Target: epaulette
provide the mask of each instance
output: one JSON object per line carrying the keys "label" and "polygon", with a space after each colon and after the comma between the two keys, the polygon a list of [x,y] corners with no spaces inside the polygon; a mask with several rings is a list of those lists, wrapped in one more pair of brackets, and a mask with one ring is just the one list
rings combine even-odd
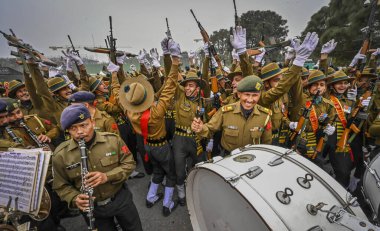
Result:
{"label": "epaulette", "polygon": [[37,117],[37,114],[31,114],[29,115],[24,115],[24,120],[28,120],[32,118]]}
{"label": "epaulette", "polygon": [[326,98],[323,97],[322,99],[324,100],[322,101],[326,103],[329,104],[334,107],[334,103],[330,100]]}
{"label": "epaulette", "polygon": [[70,144],[70,140],[66,140],[68,141],[65,141],[58,145],[54,151],[54,155],[55,154],[61,151]]}
{"label": "epaulette", "polygon": [[231,111],[235,109],[235,105],[230,104],[225,106],[224,106],[221,108],[222,112],[227,112]]}
{"label": "epaulette", "polygon": [[111,117],[108,113],[104,111],[100,111],[103,116],[107,118],[111,118]]}
{"label": "epaulette", "polygon": [[117,137],[120,135],[114,134],[116,133],[106,132],[97,132],[105,136],[113,136]]}
{"label": "epaulette", "polygon": [[272,115],[272,111],[269,109],[265,107],[258,105],[257,106],[257,107],[260,111],[265,112],[265,113],[270,115],[271,116]]}

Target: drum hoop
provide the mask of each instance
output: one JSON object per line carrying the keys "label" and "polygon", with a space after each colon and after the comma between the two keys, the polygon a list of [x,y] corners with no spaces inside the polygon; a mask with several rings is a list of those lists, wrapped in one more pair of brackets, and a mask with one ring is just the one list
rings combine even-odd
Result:
{"label": "drum hoop", "polygon": [[[239,193],[240,195],[258,215],[265,224],[269,230],[273,230],[272,229],[266,221],[251,203],[251,202],[247,200],[247,199],[237,188],[230,185],[229,186],[233,188],[233,190]],[[203,167],[204,166],[198,166],[193,169],[194,170],[198,170],[200,169],[209,171],[214,173],[219,177],[227,184],[229,184],[223,176],[222,176],[217,172],[211,169]],[[282,221],[283,225],[287,227],[288,228],[282,217],[278,216],[278,218]],[[277,212],[273,211],[274,213],[278,215]],[[249,184],[245,181],[244,179],[245,184]],[[222,166],[218,165],[220,166],[218,167],[224,167]],[[262,198],[264,201],[266,200]],[[229,169],[228,169],[229,171],[231,170]],[[194,180],[194,177],[193,178]],[[194,198],[193,199],[194,201]]]}
{"label": "drum hoop", "polygon": [[[368,196],[368,192],[367,194],[368,188],[365,183],[365,181],[367,178],[367,176],[373,177],[372,175],[367,168],[366,169],[363,175],[363,186],[362,184],[363,193],[364,197],[370,201],[371,205],[372,206],[373,206],[371,201],[369,197]],[[378,155],[376,155],[368,164],[369,167],[371,167],[371,163],[372,164],[379,159],[380,161],[380,154]],[[378,208],[380,211],[380,204]],[[378,212],[380,212],[379,210]]]}
{"label": "drum hoop", "polygon": [[[293,159],[288,156],[283,156],[283,153],[279,152],[279,151],[267,148],[265,145],[257,145],[253,146],[245,147],[241,148],[241,152],[252,150],[256,150],[267,151],[273,154],[279,155],[286,159],[287,160],[295,164],[303,169],[307,172],[311,173],[313,176],[315,178],[330,191],[335,198],[340,202],[342,206],[346,206],[347,204],[335,190],[318,175],[312,170],[297,160]],[[346,211],[356,216],[356,215],[352,210],[350,207],[346,207]]]}

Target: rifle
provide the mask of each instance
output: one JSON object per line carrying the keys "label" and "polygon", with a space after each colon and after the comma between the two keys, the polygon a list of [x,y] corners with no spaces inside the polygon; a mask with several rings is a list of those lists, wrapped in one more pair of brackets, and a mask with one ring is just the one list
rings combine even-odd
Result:
{"label": "rifle", "polygon": [[317,95],[314,95],[312,100],[311,101],[307,101],[305,106],[301,117],[299,118],[298,123],[296,128],[292,133],[289,138],[290,142],[293,142],[296,137],[297,139],[294,146],[294,150],[296,150],[298,145],[300,141],[299,135],[305,130],[307,122],[309,119],[310,113],[312,109],[312,107],[315,103],[317,98],[319,95],[320,91],[318,90],[316,94]]}
{"label": "rifle", "polygon": [[203,39],[204,43],[208,43],[208,48],[210,53],[215,59],[218,64],[218,67],[224,72],[220,57],[219,56],[216,51],[215,47],[214,46],[210,41],[209,35],[208,34],[201,24],[197,19],[192,9],[190,9],[190,11],[194,18],[197,24]]}
{"label": "rifle", "polygon": [[109,16],[110,30],[110,35],[106,38],[108,38],[109,50],[110,50],[109,54],[110,58],[111,61],[116,64],[116,40],[113,35],[112,20],[112,16]]}
{"label": "rifle", "polygon": [[[84,50],[91,52],[98,53],[106,54],[110,55],[111,54],[111,50],[107,47],[108,48],[96,47],[91,48],[89,47],[84,47]],[[127,52],[117,50],[115,53],[116,57],[119,57],[124,55],[125,53],[127,57],[136,57],[137,55]]]}
{"label": "rifle", "polygon": [[26,53],[36,62],[41,62],[49,66],[57,67],[58,65],[46,57],[40,52],[32,48],[32,46],[23,42],[23,41],[15,36],[12,30],[11,31],[12,35],[7,34],[1,31],[0,32],[4,37],[4,38],[8,40],[8,46],[12,46],[17,48],[19,52]]}
{"label": "rifle", "polygon": [[[325,144],[326,143],[328,139],[328,135],[326,134],[322,134],[322,135],[318,141],[316,148],[316,149],[312,158],[313,159],[319,155],[323,151]],[[326,118],[319,118],[319,120],[320,130],[321,130],[325,127],[326,127],[330,120],[328,117],[324,117]],[[337,117],[337,113],[334,117],[333,122],[334,124],[335,122]]]}
{"label": "rifle", "polygon": [[372,91],[366,91],[362,96],[362,97],[361,101],[360,98],[357,103],[357,106],[352,110],[350,118],[347,123],[345,130],[344,130],[340,139],[337,143],[337,152],[344,152],[345,148],[348,146],[347,142],[349,135],[352,131],[356,134],[360,133],[360,129],[356,126],[355,121],[359,120],[360,118],[363,122],[367,119],[368,115],[367,114],[363,112],[358,112],[364,107],[362,104],[362,100],[366,99],[372,95]]}
{"label": "rifle", "polygon": [[169,27],[168,18],[166,18],[167,31],[166,34],[169,39],[172,38],[171,32]]}
{"label": "rifle", "polygon": [[[25,57],[18,48],[17,52],[11,51],[11,55],[15,56],[19,58],[20,59],[22,66],[23,64],[23,68],[25,72],[25,73],[29,74],[29,70],[26,63]],[[13,31],[12,29],[9,29],[12,35],[12,36],[17,37]],[[19,60],[16,60],[16,63],[18,63],[17,61]],[[17,56],[15,55],[17,54]]]}
{"label": "rifle", "polygon": [[[74,53],[79,57],[80,57],[79,52],[79,50],[76,50],[72,41],[70,35],[67,35],[68,38],[72,48],[72,52]],[[74,62],[76,67],[79,73],[80,71],[80,69],[78,64],[76,61]]]}
{"label": "rifle", "polygon": [[237,13],[236,3],[235,0],[233,0],[234,9],[235,15],[234,13],[235,23],[235,29],[237,26],[241,26],[241,22],[240,18]]}
{"label": "rifle", "polygon": [[[360,52],[361,54],[366,55],[370,45],[371,34],[373,30],[374,26],[375,19],[376,19],[375,15],[376,15],[377,6],[380,6],[380,0],[372,0],[371,3],[371,9],[369,17],[367,22],[367,26],[362,29],[362,31],[364,34],[363,38],[364,37],[362,45]],[[357,69],[361,72],[363,71],[365,64],[362,63],[362,60],[358,60],[357,67]]]}

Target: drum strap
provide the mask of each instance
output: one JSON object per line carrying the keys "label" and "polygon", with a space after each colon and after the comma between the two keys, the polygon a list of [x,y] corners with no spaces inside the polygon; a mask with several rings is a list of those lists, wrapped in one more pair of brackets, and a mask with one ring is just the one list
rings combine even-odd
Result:
{"label": "drum strap", "polygon": [[339,103],[339,99],[332,95],[331,94],[330,98],[333,103],[335,108],[337,112],[337,114],[339,118],[342,123],[343,127],[346,128],[347,122],[347,121],[345,117],[344,111],[340,102]]}
{"label": "drum strap", "polygon": [[319,126],[318,118],[315,110],[314,106],[313,106],[310,112],[310,120],[312,127],[312,131],[313,129],[314,134],[316,134],[316,132]]}
{"label": "drum strap", "polygon": [[[144,142],[145,145],[147,143],[148,133],[148,122],[150,118],[150,108],[149,108],[145,111],[144,111],[141,117],[140,121],[140,125]],[[149,161],[149,158],[147,153],[145,153],[144,157],[144,161],[147,162]]]}

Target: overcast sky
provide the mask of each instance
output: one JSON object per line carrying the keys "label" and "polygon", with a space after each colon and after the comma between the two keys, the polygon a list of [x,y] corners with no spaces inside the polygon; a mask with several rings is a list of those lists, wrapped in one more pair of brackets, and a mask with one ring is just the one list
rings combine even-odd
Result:
{"label": "overcast sky", "polygon": [[[66,34],[70,34],[74,44],[92,46],[94,41],[95,45],[104,45],[104,38],[109,32],[109,25],[108,16],[113,15],[114,36],[118,39],[117,46],[126,47],[121,49],[136,52],[143,48],[149,49],[155,47],[160,48],[160,42],[163,38],[166,30],[165,17],[168,17],[173,38],[180,43],[182,50],[195,49],[201,45],[196,43],[192,40],[201,37],[197,26],[189,11],[192,7],[198,19],[209,33],[222,28],[228,28],[234,24],[233,0],[227,0],[106,0],[0,0],[0,30],[9,33],[8,28],[12,28],[17,35],[35,48],[49,55],[60,55],[60,51],[51,51],[48,46],[60,46],[69,44]],[[271,10],[276,12],[288,21],[289,31],[289,36],[298,35],[306,26],[312,14],[316,12],[323,6],[328,4],[329,0],[236,0],[239,15],[249,10]],[[7,44],[5,39],[1,35],[0,42],[0,57],[8,57],[11,49]],[[86,51],[81,51],[81,55],[94,55]]]}

